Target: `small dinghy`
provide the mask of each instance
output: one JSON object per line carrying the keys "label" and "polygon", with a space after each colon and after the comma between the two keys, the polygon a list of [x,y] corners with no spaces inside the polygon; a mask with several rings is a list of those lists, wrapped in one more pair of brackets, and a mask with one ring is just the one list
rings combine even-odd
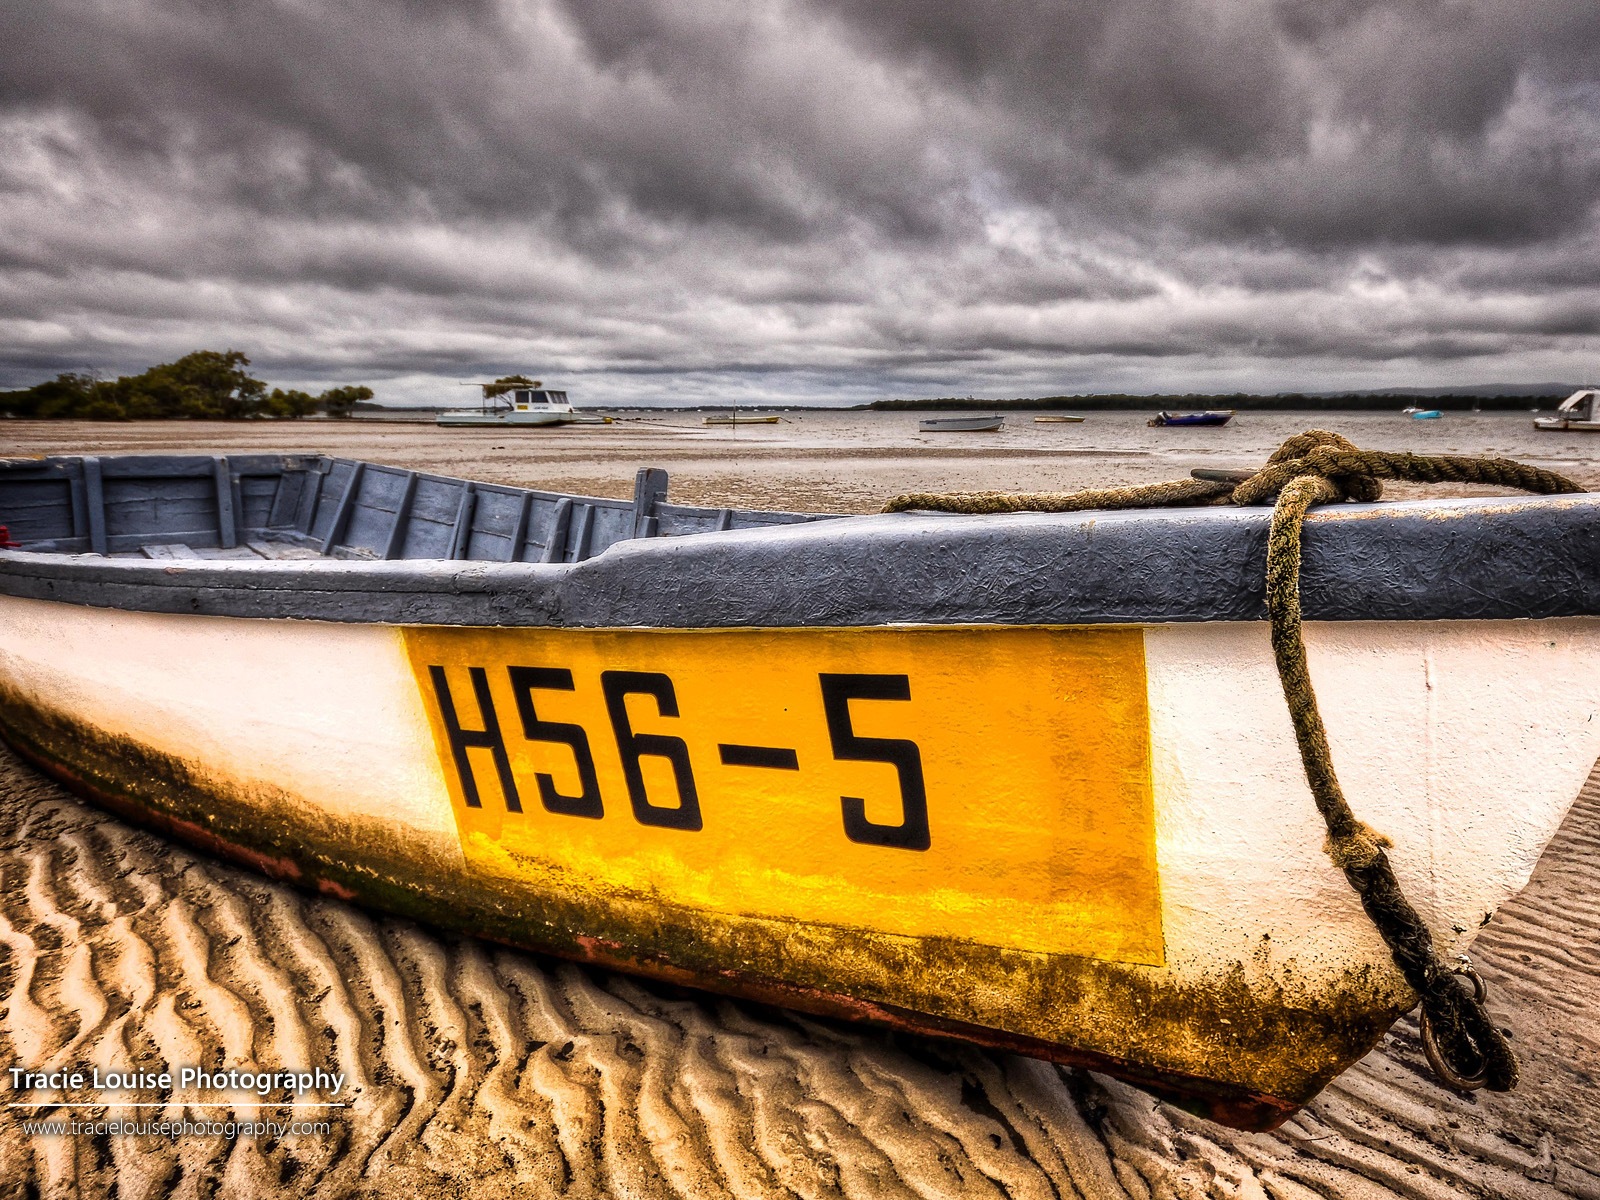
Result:
{"label": "small dinghy", "polygon": [[999,1047],[1108,1072],[1238,1127],[1271,1128],[1369,1050],[1418,998],[1351,887],[1382,846],[1437,955],[1455,956],[1522,886],[1600,752],[1600,496],[1334,504],[1310,513],[1297,594],[1332,758],[1362,819],[1367,858],[1332,860],[1269,640],[1261,567],[1274,510],[1254,507],[836,517],[671,504],[663,472],[642,471],[631,501],[516,489],[318,455],[230,457],[89,457],[0,462],[0,518],[20,548],[0,550],[0,728],[9,744],[69,787],[117,813],[283,879],[454,930],[768,1003]]}
{"label": "small dinghy", "polygon": [[1000,430],[1005,422],[1002,416],[963,416],[953,417],[925,418],[919,421],[919,430],[923,432],[992,432]]}
{"label": "small dinghy", "polygon": [[1172,426],[1225,426],[1234,416],[1234,410],[1209,410],[1197,412],[1176,412],[1163,410],[1147,421],[1149,427]]}
{"label": "small dinghy", "polygon": [[1083,415],[1061,414],[1047,414],[1034,416],[1034,423],[1082,423],[1085,419]]}

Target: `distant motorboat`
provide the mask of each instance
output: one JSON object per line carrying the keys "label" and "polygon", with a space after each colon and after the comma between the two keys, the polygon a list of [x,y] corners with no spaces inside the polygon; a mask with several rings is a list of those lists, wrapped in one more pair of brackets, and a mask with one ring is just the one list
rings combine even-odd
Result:
{"label": "distant motorboat", "polygon": [[580,414],[573,408],[564,390],[547,389],[538,381],[521,376],[510,376],[491,382],[478,384],[483,394],[482,404],[476,409],[447,410],[438,414],[435,422],[441,427],[497,427],[518,426],[537,427],[567,424],[607,424],[613,421],[608,417]]}
{"label": "distant motorboat", "polygon": [[1186,413],[1162,410],[1147,422],[1150,427],[1169,426],[1221,426],[1227,424],[1234,415],[1234,410],[1210,410]]}
{"label": "distant motorboat", "polygon": [[1535,429],[1546,431],[1600,431],[1600,389],[1586,388],[1575,392],[1560,404],[1554,417],[1537,417],[1533,423]]}
{"label": "distant motorboat", "polygon": [[1081,423],[1085,420],[1084,416],[1067,414],[1046,414],[1033,417],[1035,423]]}
{"label": "distant motorboat", "polygon": [[1424,420],[1442,418],[1443,414],[1439,409],[1426,409],[1413,405],[1402,410],[1403,413],[1415,419]]}
{"label": "distant motorboat", "polygon": [[991,432],[1000,430],[1005,422],[1002,416],[977,416],[975,417],[947,417],[922,419],[919,423],[919,430],[925,432]]}

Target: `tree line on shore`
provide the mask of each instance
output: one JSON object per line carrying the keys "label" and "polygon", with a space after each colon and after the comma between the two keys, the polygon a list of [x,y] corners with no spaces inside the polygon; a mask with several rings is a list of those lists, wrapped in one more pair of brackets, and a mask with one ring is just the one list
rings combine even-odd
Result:
{"label": "tree line on shore", "polygon": [[301,418],[321,412],[333,417],[349,418],[358,402],[369,400],[375,395],[369,387],[358,385],[330,388],[315,396],[300,390],[271,387],[247,373],[250,361],[243,352],[200,350],[134,375],[104,381],[90,374],[68,372],[27,389],[0,392],[0,415],[23,418],[99,420]]}

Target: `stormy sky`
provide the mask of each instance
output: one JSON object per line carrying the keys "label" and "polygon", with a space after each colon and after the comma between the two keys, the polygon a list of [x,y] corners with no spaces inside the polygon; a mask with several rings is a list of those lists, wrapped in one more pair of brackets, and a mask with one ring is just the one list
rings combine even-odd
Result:
{"label": "stormy sky", "polygon": [[389,402],[459,400],[457,381],[518,369],[568,385],[579,402],[806,399],[840,403],[893,395],[1034,395],[1091,390],[1263,390],[1573,380],[1600,375],[1600,5],[1593,0],[87,0],[29,0],[0,7],[0,387],[85,368],[113,376],[197,348],[241,348],[273,383],[369,382]]}

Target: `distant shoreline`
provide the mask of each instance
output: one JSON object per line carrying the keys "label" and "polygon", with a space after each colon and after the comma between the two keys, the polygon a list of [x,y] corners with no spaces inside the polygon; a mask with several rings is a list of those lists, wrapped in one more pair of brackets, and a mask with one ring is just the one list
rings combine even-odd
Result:
{"label": "distant shoreline", "polygon": [[[955,397],[879,400],[855,405],[776,404],[623,405],[579,405],[580,413],[648,417],[695,414],[763,413],[767,414],[926,411],[1039,412],[1049,411],[1104,412],[1225,409],[1262,412],[1384,412],[1418,406],[1446,411],[1523,412],[1554,409],[1573,389],[1541,394],[1501,395],[1386,393],[1348,393],[1327,395],[1185,394],[1144,395],[1102,394],[994,399]],[[415,406],[385,405],[360,403],[347,419],[314,414],[302,417],[140,417],[136,421],[225,421],[238,424],[430,422],[440,412],[461,410],[463,406]],[[0,425],[7,420],[54,421],[92,421],[109,424],[129,423],[127,418],[95,418],[76,415],[20,417],[0,413]]]}
{"label": "distant shoreline", "polygon": [[[1527,411],[1556,406],[1576,388],[1560,386],[1555,390],[1535,393],[1482,395],[1467,393],[1420,394],[1412,391],[1321,394],[1165,394],[1145,395],[1100,393],[995,399],[972,396],[881,400],[849,405],[777,403],[671,405],[579,405],[580,411],[611,414],[732,413],[777,413],[956,410],[969,411],[1137,411],[1222,409],[1246,411],[1391,411],[1414,405],[1448,411]],[[357,405],[356,419],[416,419],[460,406],[397,406]]]}
{"label": "distant shoreline", "polygon": [[1233,409],[1243,411],[1395,411],[1411,405],[1448,411],[1525,411],[1561,402],[1573,389],[1551,394],[1478,396],[1469,394],[1419,395],[1411,393],[1349,393],[1330,395],[1183,394],[1155,395],[1099,394],[992,400],[980,400],[972,397],[876,401],[856,408],[887,411],[918,410],[1093,411]]}

